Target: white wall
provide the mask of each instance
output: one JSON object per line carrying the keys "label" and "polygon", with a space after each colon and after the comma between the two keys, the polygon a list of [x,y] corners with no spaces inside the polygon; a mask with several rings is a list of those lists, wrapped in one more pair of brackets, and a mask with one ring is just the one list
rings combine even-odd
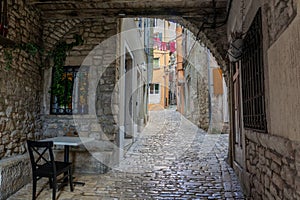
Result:
{"label": "white wall", "polygon": [[[145,100],[146,96],[146,93],[142,94],[144,85],[147,83],[147,58],[145,54],[144,47],[144,34],[141,34],[141,29],[137,27],[136,19],[132,18],[125,18],[121,20],[120,47],[120,78],[119,83],[120,93],[119,97],[120,107],[119,115],[120,127],[119,141],[124,140],[124,131],[135,138],[139,121],[143,120],[144,115],[141,115],[141,110],[146,110]],[[125,71],[125,66],[126,52],[132,63],[130,67],[132,69]],[[130,106],[127,105],[132,104],[132,111],[129,111]]]}

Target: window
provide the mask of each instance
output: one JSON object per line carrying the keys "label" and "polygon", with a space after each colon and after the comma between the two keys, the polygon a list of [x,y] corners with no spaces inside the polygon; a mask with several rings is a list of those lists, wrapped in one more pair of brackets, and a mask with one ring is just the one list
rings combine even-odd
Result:
{"label": "window", "polygon": [[153,58],[153,68],[155,69],[159,69],[160,67],[160,59],[158,58]]}
{"label": "window", "polygon": [[150,94],[159,94],[159,84],[150,84]]}
{"label": "window", "polygon": [[[53,89],[54,85],[52,80],[51,100],[50,113],[53,114],[58,114],[62,115],[71,114],[88,114],[87,90],[88,92],[88,74],[87,67],[81,67],[79,72],[79,67],[68,67],[70,66],[64,68],[63,74],[61,76],[62,91],[56,91]],[[53,71],[53,81],[56,77],[55,76],[57,74]]]}
{"label": "window", "polygon": [[261,11],[259,10],[254,19],[245,37],[244,42],[244,53],[242,59],[242,74],[243,108],[243,116],[244,124],[245,128],[247,128],[265,132],[267,131],[267,125],[265,107],[264,77],[263,59],[262,36]]}

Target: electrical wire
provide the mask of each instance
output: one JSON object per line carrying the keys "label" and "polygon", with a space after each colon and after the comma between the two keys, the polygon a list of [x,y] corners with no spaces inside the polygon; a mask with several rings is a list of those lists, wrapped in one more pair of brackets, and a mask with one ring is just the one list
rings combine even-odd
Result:
{"label": "electrical wire", "polygon": [[[215,0],[212,0],[213,5],[214,9],[214,22],[209,24],[207,18],[204,18],[205,21],[202,23],[196,36],[196,38],[192,47],[187,55],[187,59],[188,59],[196,43],[199,39],[199,36],[201,32],[205,29],[214,29],[219,28],[223,26],[227,23],[231,9],[232,5],[232,0],[226,1],[228,2],[227,4],[226,17],[224,21],[220,23],[217,27],[216,18],[216,9]],[[206,25],[212,25],[210,26],[204,26]]]}

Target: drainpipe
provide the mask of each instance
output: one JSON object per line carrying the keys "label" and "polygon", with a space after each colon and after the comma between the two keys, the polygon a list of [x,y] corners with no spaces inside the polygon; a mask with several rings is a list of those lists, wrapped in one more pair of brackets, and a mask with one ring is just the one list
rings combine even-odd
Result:
{"label": "drainpipe", "polygon": [[208,95],[209,111],[209,126],[208,131],[210,130],[212,118],[212,109],[211,94],[211,79],[210,64],[210,56],[208,48],[206,47],[207,62],[208,72],[208,90],[209,94]]}

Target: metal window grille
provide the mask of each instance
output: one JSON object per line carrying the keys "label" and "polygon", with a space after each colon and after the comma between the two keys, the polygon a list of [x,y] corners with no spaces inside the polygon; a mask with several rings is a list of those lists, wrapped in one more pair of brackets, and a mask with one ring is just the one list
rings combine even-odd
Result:
{"label": "metal window grille", "polygon": [[243,111],[243,116],[244,124],[245,128],[247,128],[265,132],[267,131],[267,125],[265,107],[264,77],[263,58],[262,34],[261,15],[261,10],[259,10],[254,19],[245,37],[244,42],[244,53],[242,59],[242,77]]}
{"label": "metal window grille", "polygon": [[65,67],[61,78],[62,78],[64,85],[64,89],[63,94],[58,97],[51,93],[51,100],[50,113],[53,114],[65,115],[72,114],[87,114],[88,112],[87,94],[88,86],[88,73],[87,68],[81,67],[80,72],[79,71],[79,67]]}

